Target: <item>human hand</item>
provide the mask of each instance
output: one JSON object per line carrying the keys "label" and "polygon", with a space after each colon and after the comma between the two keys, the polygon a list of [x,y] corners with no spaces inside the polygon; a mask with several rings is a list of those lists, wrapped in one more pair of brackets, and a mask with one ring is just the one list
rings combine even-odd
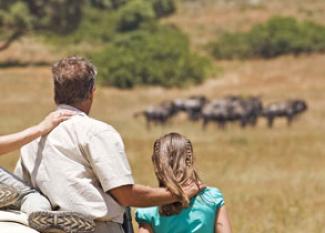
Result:
{"label": "human hand", "polygon": [[47,134],[62,122],[68,119],[72,116],[76,114],[75,112],[67,110],[59,110],[52,112],[49,114],[47,116],[44,120],[37,125],[41,135],[39,136],[43,136]]}
{"label": "human hand", "polygon": [[189,198],[190,199],[198,194],[199,192],[205,188],[206,188],[206,185],[200,182],[199,183],[191,182],[191,183],[184,186],[182,188],[185,193]]}

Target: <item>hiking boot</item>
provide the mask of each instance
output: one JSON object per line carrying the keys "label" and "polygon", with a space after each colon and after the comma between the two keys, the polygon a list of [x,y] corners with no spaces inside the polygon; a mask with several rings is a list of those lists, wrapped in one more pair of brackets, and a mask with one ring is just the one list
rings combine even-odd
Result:
{"label": "hiking boot", "polygon": [[92,217],[86,216],[75,212],[59,211],[40,211],[38,212],[34,212],[29,215],[28,221],[30,227],[42,233],[90,233],[95,231],[95,223]]}
{"label": "hiking boot", "polygon": [[6,208],[10,206],[16,206],[20,199],[20,196],[16,189],[12,188],[12,187],[5,184],[1,184],[0,182],[0,208]]}

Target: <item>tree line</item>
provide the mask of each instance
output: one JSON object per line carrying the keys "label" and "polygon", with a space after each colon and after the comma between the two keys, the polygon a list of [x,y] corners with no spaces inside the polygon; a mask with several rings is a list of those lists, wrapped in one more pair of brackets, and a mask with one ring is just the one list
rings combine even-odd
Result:
{"label": "tree line", "polygon": [[[140,85],[154,85],[168,87],[181,87],[201,83],[208,77],[212,67],[211,58],[200,55],[192,51],[187,35],[173,25],[160,24],[160,19],[174,14],[177,10],[177,5],[174,0],[69,0],[65,1],[55,0],[1,0],[0,6],[0,52],[8,48],[16,40],[26,35],[42,35],[48,41],[64,48],[74,44],[85,42],[92,45],[98,44],[100,49],[88,51],[75,50],[74,54],[90,57],[98,68],[99,72],[98,78],[100,83],[121,88],[130,88]],[[325,26],[309,21],[299,21],[292,17],[282,17],[276,16],[263,23],[253,26],[249,32],[225,32],[208,45],[210,53],[215,59],[232,59],[271,58],[289,53],[295,55],[325,51]]]}

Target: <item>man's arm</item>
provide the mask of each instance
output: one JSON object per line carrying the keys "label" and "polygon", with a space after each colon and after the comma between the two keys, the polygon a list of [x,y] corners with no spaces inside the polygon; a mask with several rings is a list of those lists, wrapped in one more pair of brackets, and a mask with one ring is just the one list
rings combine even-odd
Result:
{"label": "man's arm", "polygon": [[[120,205],[124,206],[141,207],[155,206],[173,203],[178,201],[178,198],[170,193],[166,188],[154,188],[138,184],[128,185],[118,187],[111,190],[109,192],[117,201]],[[192,197],[197,194],[202,187],[199,187],[195,184],[189,186],[184,189],[185,193],[190,197]]]}
{"label": "man's arm", "polygon": [[[160,205],[172,203],[178,201],[177,197],[172,195],[167,189],[161,188],[153,188],[142,185],[134,184],[131,171],[125,152],[123,141],[117,131],[109,127],[104,128],[100,131],[92,135],[91,138],[83,148],[92,168],[98,179],[104,191],[109,193],[121,206],[131,206],[142,207]],[[184,192],[190,197],[194,196],[201,189],[196,185],[195,184],[184,187]]]}
{"label": "man's arm", "polygon": [[50,113],[42,122],[35,126],[29,128],[20,132],[4,136],[0,136],[0,155],[4,154],[19,148],[24,145],[39,137],[47,134],[60,123],[65,120],[69,119],[73,114],[73,112],[66,110],[60,111]]}

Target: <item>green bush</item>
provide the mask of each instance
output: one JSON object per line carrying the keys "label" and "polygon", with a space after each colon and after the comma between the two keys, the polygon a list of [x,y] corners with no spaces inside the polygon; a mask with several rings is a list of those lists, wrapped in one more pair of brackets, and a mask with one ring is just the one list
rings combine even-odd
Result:
{"label": "green bush", "polygon": [[117,21],[118,21],[118,17],[116,12],[112,12],[108,13],[104,11],[100,11],[96,9],[92,8],[86,8],[84,11],[84,18],[81,23],[78,30],[62,39],[69,41],[67,42],[79,43],[83,41],[88,41],[92,43],[97,42],[106,42],[111,41],[115,34]]}
{"label": "green bush", "polygon": [[[54,33],[44,33],[47,37],[46,40],[54,43],[55,44],[67,44],[72,43],[77,44],[83,42],[98,43],[100,44],[110,42],[116,35],[139,29],[145,25],[158,22],[158,18],[171,14],[174,10],[174,0],[91,0],[83,9],[81,22],[78,28],[71,33],[64,35],[57,35]],[[1,21],[1,13],[0,15],[0,23]]]}
{"label": "green bush", "polygon": [[[93,7],[86,7],[83,11],[83,19],[80,24],[78,28],[73,32],[69,34],[65,35],[59,35],[52,33],[43,33],[42,36],[45,36],[46,41],[58,46],[64,50],[71,45],[77,45],[81,43],[101,45],[101,44],[109,42],[115,37],[116,32],[116,28],[118,17],[117,11],[113,11],[99,10]],[[75,52],[80,53],[80,50]]]}
{"label": "green bush", "polygon": [[152,3],[149,2],[151,1],[145,0],[133,0],[126,4],[119,9],[118,15],[119,15],[117,23],[117,27],[119,31],[128,31],[138,29],[142,24],[152,20],[155,19],[155,13],[153,9]]}
{"label": "green bush", "polygon": [[[156,15],[158,18],[162,17],[167,16],[175,12],[176,8],[175,0],[145,0],[145,2],[151,3]],[[115,10],[126,4],[132,2],[129,0],[90,0],[90,4],[95,7],[99,9],[106,9]]]}
{"label": "green bush", "polygon": [[216,58],[228,59],[239,58],[251,58],[255,57],[270,58],[285,54],[291,54],[298,55],[302,53],[319,52],[325,52],[325,27],[312,22],[307,21],[299,22],[291,17],[273,17],[266,23],[254,26],[249,32],[224,33],[216,42],[211,43],[212,53]]}
{"label": "green bush", "polygon": [[143,30],[136,31],[124,35],[105,48],[104,50],[93,55],[92,59],[98,68],[99,72],[99,81],[105,85],[115,86],[121,88],[130,88],[139,85],[159,85],[167,87],[171,87],[175,86],[180,87],[188,84],[199,83],[204,80],[208,66],[208,60],[193,54],[189,50],[189,44],[186,36],[174,28],[166,27],[159,27]]}
{"label": "green bush", "polygon": [[12,35],[17,34],[23,35],[30,31],[39,32],[49,31],[57,34],[64,35],[73,31],[78,27],[81,20],[81,13],[84,5],[82,1],[78,1],[44,0],[31,0],[27,1],[21,0],[0,0],[0,28],[1,34],[5,34]]}
{"label": "green bush", "polygon": [[130,0],[90,0],[90,4],[95,7],[102,9],[117,9],[128,2]]}
{"label": "green bush", "polygon": [[175,2],[174,0],[151,0],[153,5],[153,8],[157,17],[159,18],[171,15],[172,14],[176,11],[176,7]]}

